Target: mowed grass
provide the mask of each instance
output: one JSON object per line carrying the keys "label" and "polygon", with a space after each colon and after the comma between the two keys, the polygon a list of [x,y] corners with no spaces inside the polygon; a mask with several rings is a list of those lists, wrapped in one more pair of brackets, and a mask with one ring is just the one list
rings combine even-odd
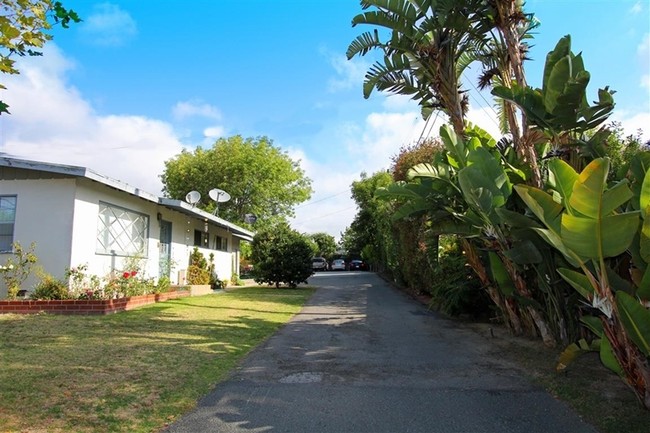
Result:
{"label": "mowed grass", "polygon": [[0,432],[151,432],[159,430],[195,406],[196,402],[228,374],[247,353],[266,339],[298,312],[313,291],[309,288],[285,289],[254,287],[237,289],[226,293],[167,301],[127,312],[106,316],[18,315],[0,315]]}

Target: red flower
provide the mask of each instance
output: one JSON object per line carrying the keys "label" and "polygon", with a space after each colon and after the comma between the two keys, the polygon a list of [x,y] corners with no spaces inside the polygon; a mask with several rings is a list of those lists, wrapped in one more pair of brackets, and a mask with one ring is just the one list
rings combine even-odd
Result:
{"label": "red flower", "polygon": [[130,276],[132,277],[136,276],[137,272],[138,271],[133,270],[135,271],[131,271]]}
{"label": "red flower", "polygon": [[128,272],[124,272],[123,274],[123,278],[125,278],[125,279],[130,277],[132,275]]}

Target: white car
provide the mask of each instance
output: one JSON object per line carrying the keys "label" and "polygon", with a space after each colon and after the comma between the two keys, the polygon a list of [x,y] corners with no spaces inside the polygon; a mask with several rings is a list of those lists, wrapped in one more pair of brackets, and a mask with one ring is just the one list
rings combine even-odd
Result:
{"label": "white car", "polygon": [[327,271],[327,266],[328,268],[327,262],[324,258],[320,257],[314,257],[312,260],[312,270],[315,271]]}
{"label": "white car", "polygon": [[346,268],[345,261],[342,259],[336,259],[334,260],[333,260],[330,267],[332,271],[341,270],[346,270]]}

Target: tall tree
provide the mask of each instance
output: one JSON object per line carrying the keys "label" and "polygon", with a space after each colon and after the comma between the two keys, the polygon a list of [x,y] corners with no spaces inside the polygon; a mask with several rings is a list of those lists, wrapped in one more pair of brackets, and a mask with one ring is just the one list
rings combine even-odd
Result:
{"label": "tall tree", "polygon": [[461,135],[464,128],[464,120],[468,105],[467,98],[460,86],[461,66],[468,66],[459,60],[472,49],[481,35],[476,35],[472,20],[472,11],[478,9],[482,2],[478,0],[451,1],[385,0],[361,0],[363,10],[372,9],[353,17],[352,25],[366,24],[389,30],[389,35],[383,41],[378,30],[363,33],[352,42],[347,51],[348,60],[357,55],[363,56],[373,50],[381,51],[384,55],[383,59],[374,63],[366,75],[364,86],[364,96],[368,98],[374,89],[411,96],[421,106],[423,117],[428,118],[434,110],[440,110],[447,114],[457,134]]}
{"label": "tall tree", "polygon": [[[39,51],[46,42],[52,39],[52,35],[47,32],[56,24],[60,24],[63,28],[67,28],[71,22],[77,22],[81,21],[79,17],[73,10],[64,8],[61,2],[49,0],[2,0],[0,7],[0,72],[6,74],[18,74],[20,70],[16,69],[14,56],[39,56],[43,54]],[[0,114],[9,113],[7,104],[0,100]],[[0,84],[0,89],[6,88]]]}
{"label": "tall tree", "polygon": [[209,212],[213,212],[217,204],[209,198],[209,191],[216,188],[226,191],[231,197],[230,201],[219,204],[219,217],[238,223],[243,222],[246,214],[256,214],[258,224],[271,220],[283,219],[293,214],[293,206],[309,199],[311,195],[311,181],[300,167],[299,162],[293,160],[267,137],[245,138],[238,136],[218,139],[210,149],[199,147],[192,152],[185,150],[175,157],[165,162],[165,171],[161,176],[166,196],[177,199],[184,199],[188,191],[197,190],[201,195],[201,201],[197,206]]}
{"label": "tall tree", "polygon": [[328,258],[334,255],[336,251],[336,242],[333,236],[323,232],[319,232],[310,235],[310,238],[317,244],[318,250],[317,255]]}
{"label": "tall tree", "polygon": [[386,268],[390,260],[390,253],[392,249],[392,236],[390,222],[392,211],[390,204],[375,198],[374,194],[377,188],[385,187],[392,183],[392,176],[384,170],[369,176],[362,172],[360,181],[352,182],[352,197],[358,206],[359,210],[346,234],[345,238],[350,256],[359,252],[363,259],[382,270]]}

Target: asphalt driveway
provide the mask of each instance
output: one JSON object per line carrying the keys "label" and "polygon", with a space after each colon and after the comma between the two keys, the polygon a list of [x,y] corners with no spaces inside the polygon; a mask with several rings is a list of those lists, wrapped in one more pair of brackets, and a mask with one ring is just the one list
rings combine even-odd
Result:
{"label": "asphalt driveway", "polygon": [[220,383],[212,393],[200,401],[198,407],[165,430],[169,433],[200,432],[240,433],[247,432],[345,433],[368,432],[476,433],[539,432],[596,433],[595,429],[585,423],[566,406],[541,389],[530,384],[513,366],[491,354],[488,340],[441,317],[392,288],[374,274],[362,272],[324,272],[311,277],[310,284],[320,287],[301,312],[272,338],[251,353],[227,381]]}

